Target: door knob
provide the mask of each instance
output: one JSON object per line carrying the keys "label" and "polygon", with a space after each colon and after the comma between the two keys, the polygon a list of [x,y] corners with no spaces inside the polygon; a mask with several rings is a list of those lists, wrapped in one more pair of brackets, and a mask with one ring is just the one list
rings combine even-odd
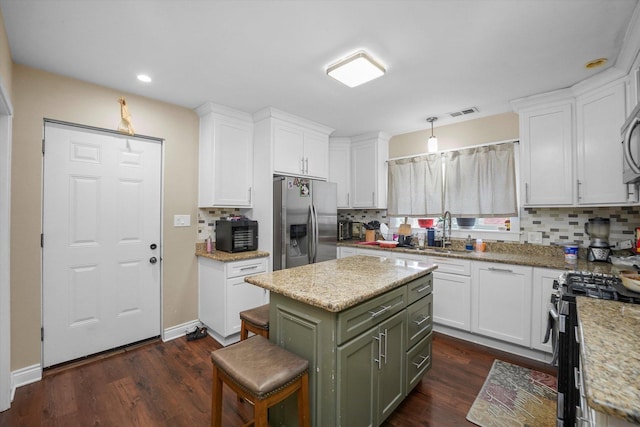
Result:
{"label": "door knob", "polygon": [[150,249],[153,250],[155,250],[157,248],[157,244],[153,243],[150,245]]}
{"label": "door knob", "polygon": [[155,257],[151,257],[149,260],[150,263],[153,264],[157,263],[157,258]]}

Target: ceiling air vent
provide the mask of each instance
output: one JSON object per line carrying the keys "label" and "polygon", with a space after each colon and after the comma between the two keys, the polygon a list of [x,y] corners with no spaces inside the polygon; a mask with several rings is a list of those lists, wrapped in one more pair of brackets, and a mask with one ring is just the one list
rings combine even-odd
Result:
{"label": "ceiling air vent", "polygon": [[463,109],[462,110],[449,113],[450,117],[457,117],[474,113],[478,113],[478,109],[475,107],[471,107]]}

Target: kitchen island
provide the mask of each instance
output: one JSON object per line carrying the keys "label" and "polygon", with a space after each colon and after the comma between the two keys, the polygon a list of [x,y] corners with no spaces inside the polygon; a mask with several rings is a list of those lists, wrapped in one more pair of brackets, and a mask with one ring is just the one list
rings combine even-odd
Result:
{"label": "kitchen island", "polygon": [[[270,291],[270,340],[308,360],[310,365],[310,412],[313,426],[339,426],[380,425],[401,402],[431,366],[432,308],[432,271],[438,267],[433,264],[402,261],[365,256],[356,256],[247,277],[245,281]],[[270,410],[271,425],[293,425],[289,420],[296,419],[295,398]]]}

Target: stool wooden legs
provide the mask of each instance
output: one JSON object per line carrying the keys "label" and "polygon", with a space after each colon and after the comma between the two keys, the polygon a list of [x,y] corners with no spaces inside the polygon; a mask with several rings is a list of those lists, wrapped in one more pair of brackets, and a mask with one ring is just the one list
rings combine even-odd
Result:
{"label": "stool wooden legs", "polygon": [[241,321],[240,340],[244,340],[248,338],[248,332],[251,332],[257,335],[260,335],[266,338],[269,338],[269,330],[262,328],[256,326],[249,322],[246,322],[243,318]]}
{"label": "stool wooden legs", "polygon": [[212,414],[211,423],[211,427],[222,427],[223,383],[233,390],[238,396],[244,398],[254,404],[254,427],[268,427],[268,408],[285,399],[297,391],[298,417],[298,425],[302,427],[310,427],[309,404],[308,379],[308,373],[306,372],[283,388],[263,399],[258,399],[253,395],[245,391],[239,387],[221,370],[220,371],[214,363],[213,368]]}

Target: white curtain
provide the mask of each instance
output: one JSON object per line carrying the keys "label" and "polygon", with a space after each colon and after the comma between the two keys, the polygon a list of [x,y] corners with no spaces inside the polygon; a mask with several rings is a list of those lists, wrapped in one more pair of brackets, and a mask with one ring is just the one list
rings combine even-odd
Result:
{"label": "white curtain", "polygon": [[445,205],[454,217],[506,217],[517,216],[516,184],[515,173],[514,142],[495,145],[491,145],[449,152],[445,156],[445,179],[444,183]]}
{"label": "white curtain", "polygon": [[437,216],[442,215],[442,160],[439,154],[427,155],[389,161],[388,176],[388,203],[387,210],[389,216],[403,216],[414,217]]}

